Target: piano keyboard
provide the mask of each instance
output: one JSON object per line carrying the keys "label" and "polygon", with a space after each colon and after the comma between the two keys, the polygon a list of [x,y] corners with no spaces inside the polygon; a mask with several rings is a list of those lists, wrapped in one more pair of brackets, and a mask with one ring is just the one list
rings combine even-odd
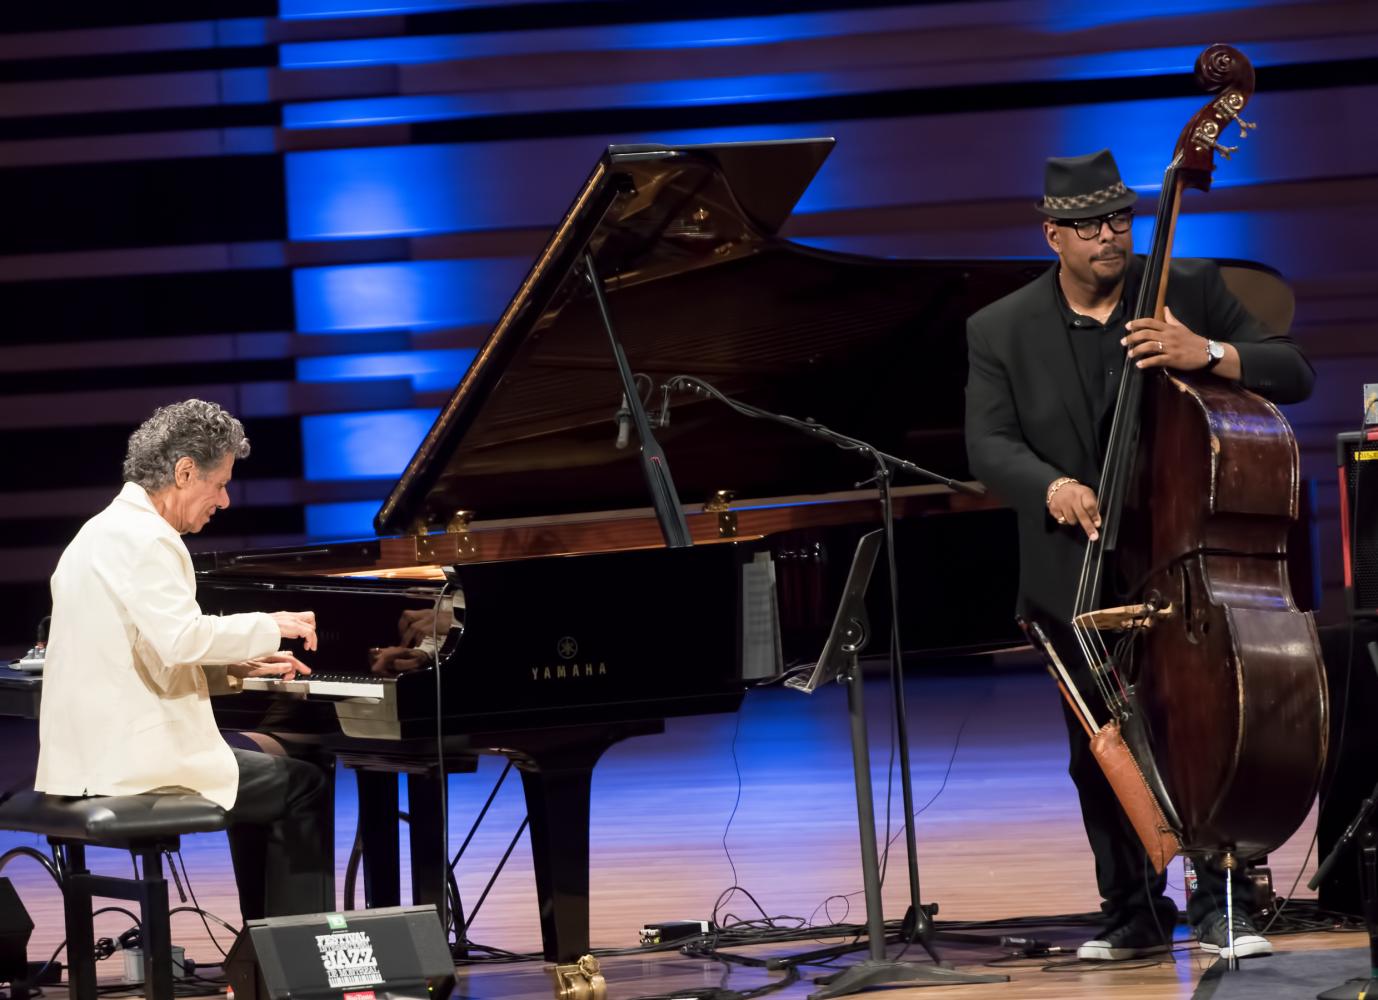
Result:
{"label": "piano keyboard", "polygon": [[304,695],[308,697],[363,699],[373,701],[382,701],[386,699],[389,685],[395,685],[395,678],[363,675],[318,673],[288,681],[267,677],[251,677],[243,679],[242,686],[245,691],[260,691],[288,695]]}

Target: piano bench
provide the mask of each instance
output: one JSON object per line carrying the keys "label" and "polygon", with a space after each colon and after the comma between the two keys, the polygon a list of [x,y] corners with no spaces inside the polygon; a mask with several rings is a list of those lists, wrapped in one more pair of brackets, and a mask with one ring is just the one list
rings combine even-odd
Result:
{"label": "piano bench", "polygon": [[[194,793],[144,794],[123,796],[65,797],[23,790],[0,802],[0,829],[45,836],[52,846],[62,887],[71,1000],[97,1000],[94,924],[92,910],[94,896],[139,902],[146,1000],[173,1000],[173,980],[169,903],[161,852],[178,850],[180,835],[223,830],[227,822],[224,808]],[[88,846],[128,850],[140,859],[138,878],[93,875],[86,869],[85,850]]]}

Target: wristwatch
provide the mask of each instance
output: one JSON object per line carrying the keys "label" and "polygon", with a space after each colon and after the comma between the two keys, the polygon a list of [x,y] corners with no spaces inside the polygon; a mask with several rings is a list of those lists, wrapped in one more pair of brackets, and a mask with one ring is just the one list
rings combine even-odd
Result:
{"label": "wristwatch", "polygon": [[1224,359],[1225,354],[1223,345],[1217,341],[1208,339],[1206,342],[1206,351],[1208,359],[1204,367],[1204,371],[1210,371]]}

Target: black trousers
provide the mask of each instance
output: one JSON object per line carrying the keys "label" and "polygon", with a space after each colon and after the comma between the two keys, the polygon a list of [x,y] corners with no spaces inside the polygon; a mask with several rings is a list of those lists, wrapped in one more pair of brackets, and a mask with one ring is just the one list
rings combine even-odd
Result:
{"label": "black trousers", "polygon": [[329,769],[313,760],[232,748],[239,767],[239,786],[235,804],[228,814],[228,836],[243,920],[328,911],[335,909],[333,850],[326,839],[331,836],[333,799]]}
{"label": "black trousers", "polygon": [[[1062,701],[1069,742],[1069,773],[1078,792],[1086,835],[1095,859],[1096,878],[1108,930],[1133,922],[1155,922],[1169,934],[1178,914],[1175,902],[1165,896],[1166,874],[1155,874],[1142,844],[1091,751],[1088,737],[1068,705]],[[1033,615],[1075,680],[1082,695],[1098,722],[1104,723],[1110,715],[1086,667],[1074,632],[1069,625],[1042,615]],[[1195,927],[1209,921],[1225,908],[1225,874],[1216,858],[1194,858],[1199,885],[1188,901],[1188,921]],[[1236,872],[1233,895],[1236,913],[1251,915],[1255,908],[1252,889],[1241,873]]]}

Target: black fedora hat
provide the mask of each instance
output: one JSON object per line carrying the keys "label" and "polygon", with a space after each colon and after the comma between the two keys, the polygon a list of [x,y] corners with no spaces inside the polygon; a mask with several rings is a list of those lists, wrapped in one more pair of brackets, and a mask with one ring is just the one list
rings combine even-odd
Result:
{"label": "black fedora hat", "polygon": [[1114,158],[1107,148],[1097,152],[1077,157],[1052,157],[1047,160],[1045,171],[1045,193],[1037,207],[1045,215],[1056,219],[1071,220],[1093,218],[1131,207],[1137,200],[1137,194],[1124,185]]}

